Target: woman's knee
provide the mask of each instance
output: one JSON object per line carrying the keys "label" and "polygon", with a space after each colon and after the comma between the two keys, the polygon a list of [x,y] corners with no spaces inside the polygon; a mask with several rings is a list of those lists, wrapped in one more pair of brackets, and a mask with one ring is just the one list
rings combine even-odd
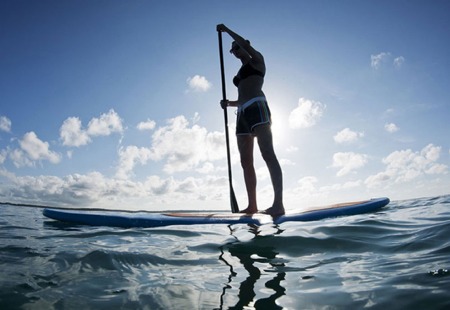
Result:
{"label": "woman's knee", "polygon": [[246,156],[245,154],[241,154],[240,161],[242,168],[245,169],[253,167],[253,157],[251,156]]}
{"label": "woman's knee", "polygon": [[272,141],[260,141],[259,146],[260,152],[262,157],[266,162],[270,162],[271,161],[276,160],[276,156],[273,145],[271,142]]}

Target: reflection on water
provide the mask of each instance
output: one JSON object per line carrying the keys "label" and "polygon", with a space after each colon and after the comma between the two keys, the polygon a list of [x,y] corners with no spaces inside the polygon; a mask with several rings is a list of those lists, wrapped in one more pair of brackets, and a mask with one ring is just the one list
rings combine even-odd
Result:
{"label": "reflection on water", "polygon": [[[249,232],[254,235],[254,239],[248,242],[239,242],[236,237],[236,241],[226,244],[220,248],[221,252],[219,259],[230,268],[230,274],[228,278],[228,283],[224,286],[220,301],[220,309],[242,309],[250,307],[257,309],[283,309],[276,302],[277,299],[285,294],[286,289],[281,284],[285,279],[286,273],[282,271],[285,266],[286,261],[277,257],[278,254],[273,246],[267,246],[262,242],[265,236],[259,236],[260,228],[256,226],[249,225]],[[248,275],[239,282],[239,287],[236,295],[233,283],[244,276],[239,274],[236,270],[243,267]],[[234,300],[237,295],[237,300],[228,305],[227,298],[227,294],[233,295],[230,299]],[[277,230],[275,234],[280,234],[284,231],[276,227]],[[229,225],[231,235],[233,235],[233,228]],[[257,289],[264,284],[264,289]]]}
{"label": "reflection on water", "polygon": [[245,225],[207,225],[179,226],[154,229],[124,229],[68,225],[43,218],[41,209],[0,206],[0,309],[256,309],[450,309],[448,290],[450,286],[449,260],[450,254],[450,195],[393,203],[382,212],[316,222],[284,223],[280,227],[269,224],[256,228]]}

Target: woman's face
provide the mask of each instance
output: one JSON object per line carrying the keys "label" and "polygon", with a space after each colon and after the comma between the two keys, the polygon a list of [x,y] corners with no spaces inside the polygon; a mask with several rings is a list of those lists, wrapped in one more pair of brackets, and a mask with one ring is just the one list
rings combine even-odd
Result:
{"label": "woman's face", "polygon": [[241,58],[242,55],[241,54],[243,51],[241,47],[235,42],[233,42],[231,48],[230,53],[234,54],[236,58]]}

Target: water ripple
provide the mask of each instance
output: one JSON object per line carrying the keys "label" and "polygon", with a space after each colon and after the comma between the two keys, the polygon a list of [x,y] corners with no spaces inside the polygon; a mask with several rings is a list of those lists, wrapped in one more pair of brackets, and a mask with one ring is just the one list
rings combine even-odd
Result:
{"label": "water ripple", "polygon": [[120,309],[341,309],[449,309],[450,265],[450,195],[442,196],[393,202],[381,212],[330,219],[315,222],[272,224],[260,226],[230,225],[177,226],[157,229],[123,229],[69,225],[43,219],[40,209],[1,206],[2,217],[0,221],[0,309],[99,309],[103,308]]}

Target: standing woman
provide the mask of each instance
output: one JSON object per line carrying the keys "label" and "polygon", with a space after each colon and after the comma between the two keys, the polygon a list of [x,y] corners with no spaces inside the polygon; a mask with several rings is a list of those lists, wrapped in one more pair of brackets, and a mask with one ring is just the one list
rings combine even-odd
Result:
{"label": "standing woman", "polygon": [[254,138],[256,137],[262,156],[266,163],[269,170],[274,191],[274,201],[272,206],[263,212],[274,216],[278,216],[285,213],[282,195],[283,188],[282,177],[282,171],[274,151],[271,127],[271,114],[264,94],[262,90],[266,69],[264,59],[262,55],[250,45],[250,42],[231,30],[223,24],[219,24],[216,30],[227,33],[234,39],[230,52],[242,62],[242,66],[233,80],[234,85],[238,88],[238,97],[237,101],[221,100],[222,109],[229,106],[238,107],[236,133],[238,146],[248,197],[248,206],[242,213],[252,214],[258,212],[256,193],[256,188],[257,180],[253,160]]}

